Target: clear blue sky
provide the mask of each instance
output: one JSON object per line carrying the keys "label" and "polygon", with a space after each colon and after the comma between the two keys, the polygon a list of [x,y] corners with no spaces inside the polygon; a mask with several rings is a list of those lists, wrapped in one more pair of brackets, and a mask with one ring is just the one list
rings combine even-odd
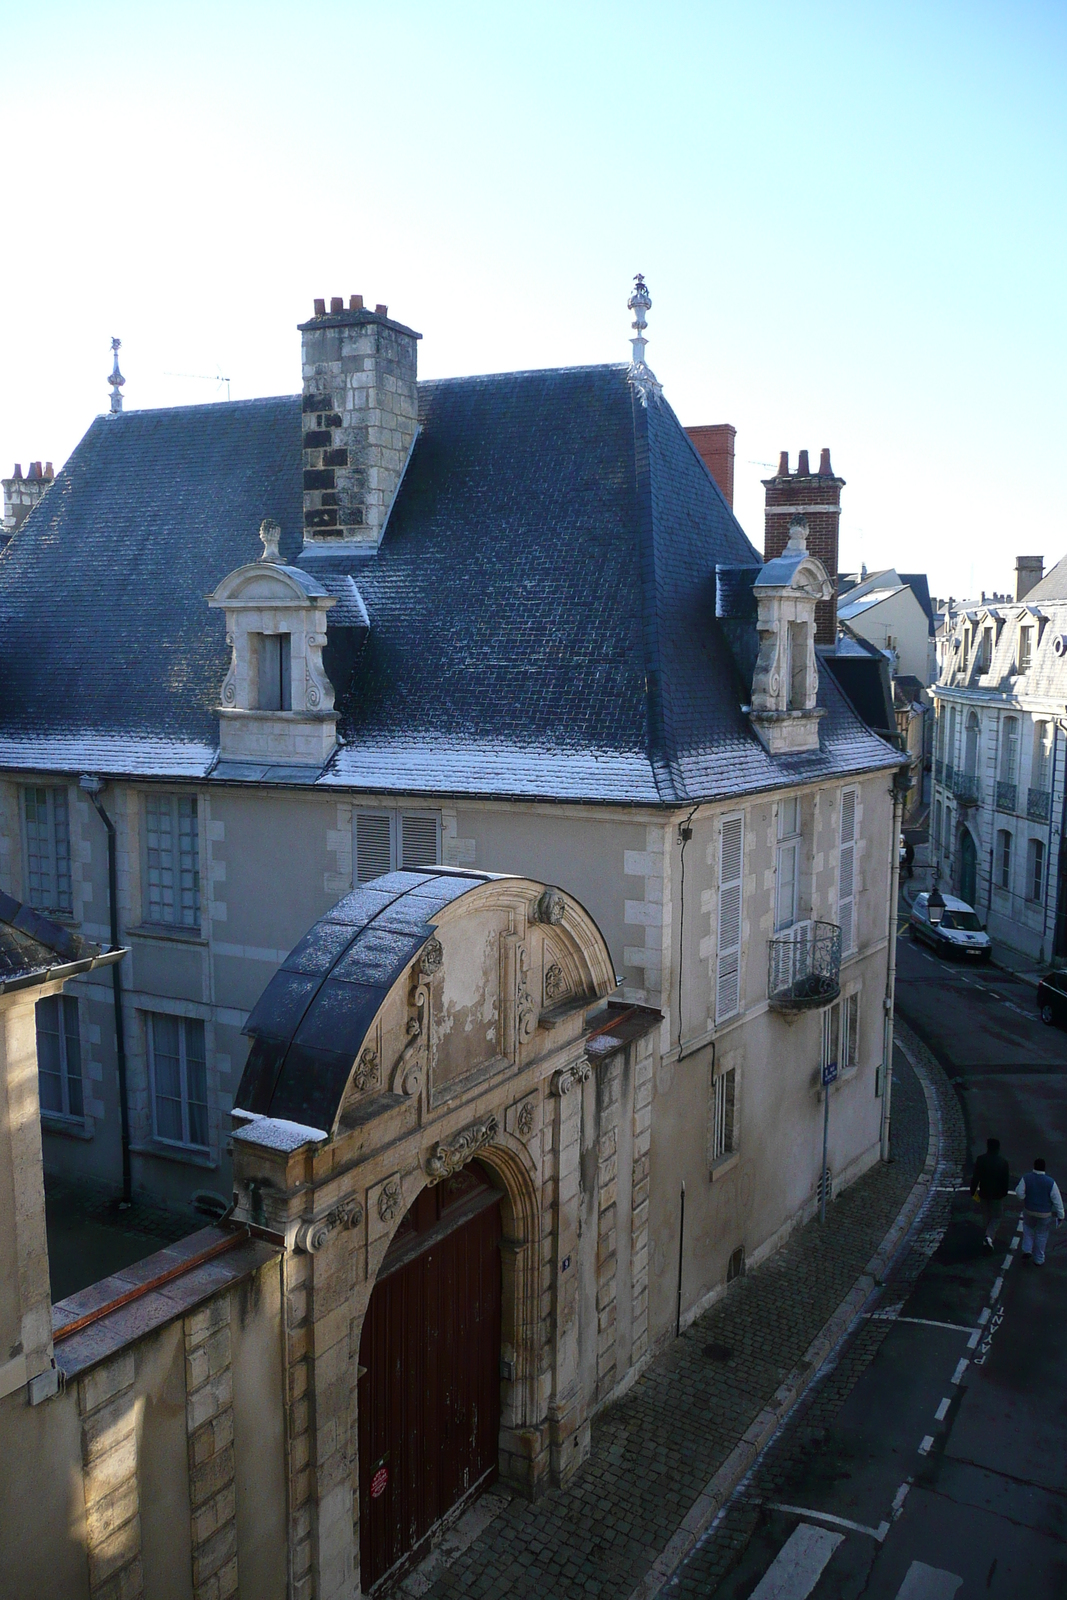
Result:
{"label": "clear blue sky", "polygon": [[229,375],[234,398],[298,389],[300,321],[316,296],[360,292],[423,332],[419,369],[426,376],[626,359],[630,277],[643,270],[652,291],[649,360],[684,423],[730,420],[738,427],[738,515],[761,546],[762,476],[781,450],[829,446],[845,479],[842,562],[928,570],[935,591],[1007,587],[1016,553],[1067,553],[1064,476],[1065,96],[1067,92],[1067,7],[1062,3],[826,3],[492,4],[444,3],[70,4],[0,5],[3,28],[0,469],[36,458],[63,461],[107,398],[110,335],[120,334],[129,408],[212,400],[225,390],[171,373]]}

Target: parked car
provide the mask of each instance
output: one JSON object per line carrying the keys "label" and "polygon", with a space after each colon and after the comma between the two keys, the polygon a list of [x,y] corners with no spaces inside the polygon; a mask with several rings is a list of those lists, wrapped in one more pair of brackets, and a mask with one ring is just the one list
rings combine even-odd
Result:
{"label": "parked car", "polygon": [[1042,1021],[1047,1025],[1059,1024],[1063,1025],[1067,1024],[1067,972],[1056,971],[1048,974],[1040,981],[1037,991],[1037,1002]]}
{"label": "parked car", "polygon": [[928,909],[929,894],[923,893],[916,897],[909,921],[911,937],[926,943],[943,954],[958,956],[970,960],[989,960],[991,956],[991,943],[974,908],[952,895],[943,895],[945,907],[941,923],[935,927],[930,921]]}

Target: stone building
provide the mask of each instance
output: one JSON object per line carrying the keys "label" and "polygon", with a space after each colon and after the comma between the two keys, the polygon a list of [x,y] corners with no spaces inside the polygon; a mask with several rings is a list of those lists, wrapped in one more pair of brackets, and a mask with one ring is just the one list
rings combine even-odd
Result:
{"label": "stone building", "polygon": [[1064,740],[1064,709],[1067,702],[1067,563],[1062,561],[1035,585],[1034,564],[1040,572],[1042,558],[1019,558],[1019,593],[1015,602],[977,603],[955,611],[945,640],[941,677],[934,690],[937,714],[931,835],[933,857],[945,880],[977,910],[993,935],[1039,960],[1067,957],[1067,905],[1062,848],[1067,747]]}
{"label": "stone building", "polygon": [[[415,334],[379,307],[319,301],[303,333],[301,395],[99,418],[0,561],[0,877],[9,890],[92,936],[128,947],[116,988],[85,978],[70,983],[85,1089],[80,1111],[54,1104],[43,1114],[45,1169],[219,1213],[237,1197],[237,1216],[294,1246],[303,1224],[325,1227],[328,1251],[297,1247],[283,1305],[318,1413],[348,1429],[363,1317],[390,1249],[390,1281],[449,1220],[423,1193],[428,1150],[469,1176],[454,1191],[474,1219],[497,1202],[503,1279],[498,1354],[497,1468],[532,1491],[581,1460],[589,1418],[662,1342],[836,1189],[877,1159],[886,1132],[887,960],[899,753],[869,731],[815,640],[834,580],[795,508],[764,566],[644,361],[642,293],[633,363],[418,383]],[[303,1445],[299,1531],[317,1594],[344,1592],[356,1558],[336,1535],[384,1462],[345,1477],[333,1444]],[[834,1064],[829,1172],[821,1170],[822,1066]],[[417,900],[426,873],[425,928],[373,896]],[[353,939],[367,958],[363,976],[332,971]]]}
{"label": "stone building", "polygon": [[0,523],[0,551],[18,530],[32,509],[37,505],[53,482],[55,476],[52,463],[48,462],[43,465],[39,461],[31,463],[27,476],[23,476],[21,464],[16,462],[11,478],[2,479],[3,499],[3,517]]}

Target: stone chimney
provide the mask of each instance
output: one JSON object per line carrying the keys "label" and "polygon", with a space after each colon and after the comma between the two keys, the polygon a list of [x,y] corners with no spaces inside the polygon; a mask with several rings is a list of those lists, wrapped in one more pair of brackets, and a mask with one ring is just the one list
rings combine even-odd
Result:
{"label": "stone chimney", "polygon": [[16,462],[12,477],[2,480],[3,492],[3,520],[0,526],[0,549],[16,533],[31,511],[43,497],[54,480],[54,471],[51,461],[43,465],[38,461],[30,464],[27,476],[23,476],[21,464]]}
{"label": "stone chimney", "polygon": [[733,508],[735,442],[736,428],[729,424],[705,425],[687,427],[685,431],[698,452],[729,506]]}
{"label": "stone chimney", "polygon": [[1022,601],[1041,580],[1043,576],[1043,556],[1018,556],[1016,560],[1016,601]]}
{"label": "stone chimney", "polygon": [[417,432],[417,342],[422,335],[388,317],[388,307],[379,303],[371,312],[355,294],[345,308],[342,298],[314,301],[314,317],[302,325],[303,419],[303,504],[305,552],[331,552],[354,547],[377,549]]}
{"label": "stone chimney", "polygon": [[818,559],[829,577],[833,590],[832,598],[818,601],[815,610],[815,644],[833,646],[836,642],[836,622],[840,502],[840,496],[845,480],[835,476],[831,466],[829,448],[823,448],[817,473],[810,470],[808,450],[800,450],[796,473],[790,473],[788,451],[781,451],[777,475],[762,482],[765,489],[765,525],[764,562],[782,555],[788,543],[792,516],[799,515],[807,519],[807,551]]}

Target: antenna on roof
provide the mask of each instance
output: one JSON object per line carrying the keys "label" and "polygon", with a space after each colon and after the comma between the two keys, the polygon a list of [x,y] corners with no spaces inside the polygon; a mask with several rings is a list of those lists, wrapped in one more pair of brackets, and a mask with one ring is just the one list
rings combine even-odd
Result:
{"label": "antenna on roof", "polygon": [[124,378],[119,369],[118,352],[121,347],[121,339],[112,336],[111,347],[113,354],[113,369],[108,381],[112,388],[110,410],[110,415],[117,415],[122,413],[123,403],[123,397],[120,391],[125,382]]}

